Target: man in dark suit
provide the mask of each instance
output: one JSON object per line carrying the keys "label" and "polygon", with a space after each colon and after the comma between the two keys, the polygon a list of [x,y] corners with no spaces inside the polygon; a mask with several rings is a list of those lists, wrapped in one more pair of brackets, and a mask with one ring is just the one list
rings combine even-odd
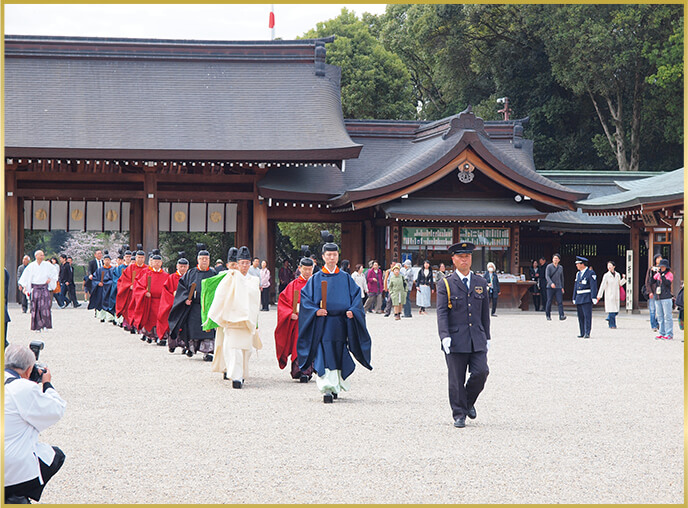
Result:
{"label": "man in dark suit", "polygon": [[546,264],[547,265],[545,256],[540,256],[538,263],[538,275],[539,273],[538,281],[541,297],[541,301],[540,308],[534,310],[539,311],[544,311],[546,306],[547,298]]}
{"label": "man in dark suit", "polygon": [[72,265],[72,258],[61,253],[60,258],[61,264],[59,276],[60,292],[65,302],[65,307],[70,301],[75,309],[81,306],[77,299],[74,281],[74,273]]}
{"label": "man in dark suit", "polygon": [[592,319],[592,308],[597,302],[597,294],[598,290],[596,276],[595,272],[588,265],[588,259],[580,256],[576,256],[576,267],[578,270],[574,284],[573,297],[573,303],[576,304],[579,324],[579,333],[578,338],[590,338]]}
{"label": "man in dark suit", "polygon": [[[487,358],[490,336],[490,310],[488,300],[487,280],[471,271],[473,244],[469,242],[461,242],[451,246],[449,250],[455,270],[437,285],[437,310],[438,330],[448,369],[449,398],[454,420],[454,427],[464,428],[466,415],[472,419],[476,418],[475,401],[483,389],[489,372]],[[470,369],[470,378],[465,382],[466,368]]]}
{"label": "man in dark suit", "polygon": [[84,291],[90,296],[92,283],[93,275],[97,269],[103,266],[103,251],[99,249],[94,252],[94,259],[88,262],[86,277],[84,283]]}

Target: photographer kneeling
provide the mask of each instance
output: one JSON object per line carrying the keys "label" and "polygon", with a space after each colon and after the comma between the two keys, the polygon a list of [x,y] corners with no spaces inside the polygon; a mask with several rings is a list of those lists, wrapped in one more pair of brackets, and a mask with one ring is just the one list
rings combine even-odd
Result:
{"label": "photographer kneeling", "polygon": [[64,413],[66,403],[50,383],[51,375],[47,367],[43,370],[39,383],[28,380],[37,358],[28,347],[12,343],[5,351],[5,458],[4,465],[5,503],[28,504],[28,498],[39,501],[46,483],[61,467],[66,457],[59,448],[38,442],[39,433],[61,419]]}

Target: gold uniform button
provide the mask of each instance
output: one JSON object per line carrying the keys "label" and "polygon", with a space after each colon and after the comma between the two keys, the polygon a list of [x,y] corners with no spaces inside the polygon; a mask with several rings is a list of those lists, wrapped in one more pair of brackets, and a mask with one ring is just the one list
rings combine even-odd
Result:
{"label": "gold uniform button", "polygon": [[472,323],[469,323],[469,326],[472,326]]}

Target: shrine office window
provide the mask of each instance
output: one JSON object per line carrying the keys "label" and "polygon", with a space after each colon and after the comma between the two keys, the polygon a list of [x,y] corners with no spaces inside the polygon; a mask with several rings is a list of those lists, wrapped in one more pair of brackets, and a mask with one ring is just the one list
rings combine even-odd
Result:
{"label": "shrine office window", "polygon": [[472,242],[476,247],[473,256],[472,269],[475,271],[486,271],[488,262],[494,262],[497,272],[510,273],[511,269],[511,246],[510,229],[494,227],[489,228],[483,227],[459,227],[459,241],[465,241]]}

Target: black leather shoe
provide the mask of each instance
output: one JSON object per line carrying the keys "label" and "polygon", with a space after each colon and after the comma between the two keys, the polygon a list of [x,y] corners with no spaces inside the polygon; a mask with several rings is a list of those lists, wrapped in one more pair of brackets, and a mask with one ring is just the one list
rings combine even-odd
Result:
{"label": "black leather shoe", "polygon": [[166,346],[166,341],[167,343],[166,339],[162,339],[157,342],[157,344],[160,346]]}
{"label": "black leather shoe", "polygon": [[175,348],[168,348],[169,353],[174,354],[175,352]]}
{"label": "black leather shoe", "polygon": [[336,400],[338,399],[338,394],[334,392],[332,394],[333,399]]}
{"label": "black leather shoe", "polygon": [[243,382],[238,380],[233,380],[232,383],[232,387],[235,389],[241,389],[243,384]]}
{"label": "black leather shoe", "polygon": [[223,380],[227,380],[229,379],[226,372],[224,372],[223,375]]}
{"label": "black leather shoe", "polygon": [[474,406],[473,406],[468,410],[467,415],[467,417],[471,419],[475,419],[477,417],[477,413]]}
{"label": "black leather shoe", "polygon": [[585,338],[590,338],[590,335],[589,334],[585,334],[584,337]]}
{"label": "black leather shoe", "polygon": [[560,315],[559,320],[563,320],[562,321],[567,319],[567,316],[561,316]]}
{"label": "black leather shoe", "polygon": [[103,323],[105,322],[105,319],[101,319],[100,322]]}
{"label": "black leather shoe", "polygon": [[146,342],[150,344],[151,343],[153,342],[152,339],[153,338],[147,337],[146,340]]}
{"label": "black leather shoe", "polygon": [[551,321],[551,317],[549,316],[547,316],[546,319],[550,321]]}
{"label": "black leather shoe", "polygon": [[186,351],[186,356],[190,358],[193,356],[193,352],[189,350]]}
{"label": "black leather shoe", "polygon": [[308,375],[302,374],[299,379],[300,383],[308,383],[309,379]]}
{"label": "black leather shoe", "polygon": [[204,355],[204,359],[203,360],[207,362],[211,362],[213,359],[213,355],[208,353]]}
{"label": "black leather shoe", "polygon": [[140,340],[145,342],[146,340],[146,338],[143,334],[140,338]]}
{"label": "black leather shoe", "polygon": [[577,335],[577,338],[582,338],[585,336],[583,335]]}
{"label": "black leather shoe", "polygon": [[326,393],[328,394],[324,394],[323,398],[323,402],[327,404],[328,403],[333,403],[333,395],[330,393]]}
{"label": "black leather shoe", "polygon": [[457,418],[454,423],[454,426],[458,428],[464,428],[465,426],[465,417],[459,417],[461,418]]}

